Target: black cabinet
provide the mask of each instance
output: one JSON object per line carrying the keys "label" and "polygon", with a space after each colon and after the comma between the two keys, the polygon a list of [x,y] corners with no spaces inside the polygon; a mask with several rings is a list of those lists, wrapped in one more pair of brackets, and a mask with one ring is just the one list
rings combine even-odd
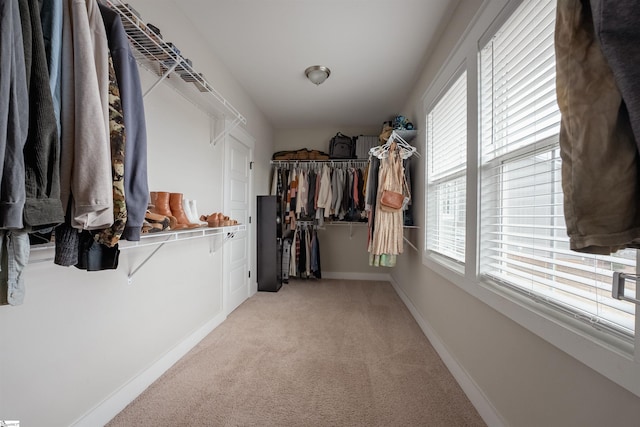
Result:
{"label": "black cabinet", "polygon": [[278,203],[276,196],[257,196],[257,281],[258,291],[268,291],[275,292],[279,290],[282,285],[282,241],[280,233],[280,227],[278,223]]}

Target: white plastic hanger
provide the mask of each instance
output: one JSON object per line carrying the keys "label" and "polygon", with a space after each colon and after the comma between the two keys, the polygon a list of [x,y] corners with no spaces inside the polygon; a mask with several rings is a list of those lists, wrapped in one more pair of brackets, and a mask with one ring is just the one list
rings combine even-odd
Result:
{"label": "white plastic hanger", "polygon": [[398,145],[401,149],[400,150],[400,154],[403,159],[408,158],[415,154],[419,159],[420,155],[417,151],[417,148],[412,146],[408,143],[398,134],[393,130],[389,139],[394,138],[394,140]]}
{"label": "white plastic hanger", "polygon": [[394,130],[389,137],[385,144],[378,146],[373,147],[369,150],[369,154],[377,157],[381,159],[388,157],[390,148],[394,142],[399,149],[399,153],[402,159],[408,158],[415,154],[417,158],[421,156],[417,151],[417,149],[409,144]]}

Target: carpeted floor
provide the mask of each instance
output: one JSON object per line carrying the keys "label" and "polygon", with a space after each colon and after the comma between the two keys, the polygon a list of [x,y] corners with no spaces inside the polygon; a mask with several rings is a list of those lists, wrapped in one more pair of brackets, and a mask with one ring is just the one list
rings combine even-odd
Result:
{"label": "carpeted floor", "polygon": [[259,293],[242,304],[225,321],[110,422],[108,427],[125,426],[279,426],[484,426],[483,421],[446,368],[390,284],[386,282],[331,280],[290,281],[277,293]]}

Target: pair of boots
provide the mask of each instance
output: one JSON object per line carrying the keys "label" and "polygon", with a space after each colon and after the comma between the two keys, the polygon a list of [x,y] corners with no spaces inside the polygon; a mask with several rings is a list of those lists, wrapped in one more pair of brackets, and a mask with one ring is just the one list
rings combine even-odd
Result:
{"label": "pair of boots", "polygon": [[183,198],[183,209],[187,218],[188,218],[191,223],[197,224],[201,227],[207,227],[207,223],[205,220],[204,222],[200,220],[197,213],[197,209],[196,200],[194,200]]}
{"label": "pair of boots", "polygon": [[196,228],[202,225],[198,222],[192,222],[185,212],[182,193],[156,192],[150,192],[150,211],[153,213],[163,215],[169,218],[171,230],[177,230],[191,228]]}

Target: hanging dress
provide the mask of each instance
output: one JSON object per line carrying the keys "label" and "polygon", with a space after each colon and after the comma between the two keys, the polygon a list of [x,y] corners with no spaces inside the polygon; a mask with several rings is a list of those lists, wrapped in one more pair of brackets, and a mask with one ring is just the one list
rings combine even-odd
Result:
{"label": "hanging dress", "polygon": [[380,199],[383,191],[388,190],[403,193],[403,177],[404,172],[401,159],[394,144],[389,151],[389,156],[380,162],[378,190],[377,189],[373,238],[369,248],[369,265],[376,266],[394,267],[396,263],[396,255],[403,253],[403,211],[389,212],[380,208]]}

